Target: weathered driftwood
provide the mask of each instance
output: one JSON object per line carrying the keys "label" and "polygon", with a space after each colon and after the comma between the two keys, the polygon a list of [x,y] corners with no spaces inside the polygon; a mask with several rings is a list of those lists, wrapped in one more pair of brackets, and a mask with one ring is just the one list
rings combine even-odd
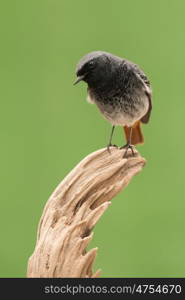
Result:
{"label": "weathered driftwood", "polygon": [[145,164],[145,160],[136,152],[135,157],[130,156],[127,158],[123,158],[124,151],[116,148],[111,148],[111,154],[105,149],[99,150],[89,155],[80,162],[59,185],[53,193],[46,204],[39,224],[36,245],[34,252],[29,259],[27,277],[98,277],[100,272],[98,269],[93,275],[92,266],[96,255],[97,247],[87,252],[86,248],[93,236],[92,229],[109,205],[111,199],[125,187],[127,186],[133,176],[139,172]]}

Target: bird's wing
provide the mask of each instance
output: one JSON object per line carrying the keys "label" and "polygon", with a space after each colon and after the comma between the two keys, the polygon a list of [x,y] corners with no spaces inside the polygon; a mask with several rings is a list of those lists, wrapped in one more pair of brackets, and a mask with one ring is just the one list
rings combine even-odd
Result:
{"label": "bird's wing", "polygon": [[151,89],[150,82],[147,77],[141,69],[136,65],[134,65],[134,68],[137,74],[143,82],[145,87],[145,93],[147,96],[149,104],[148,110],[146,114],[141,118],[141,122],[144,123],[148,123],[150,118],[152,107],[152,93]]}
{"label": "bird's wing", "polygon": [[149,122],[150,117],[152,108],[152,104],[151,93],[148,93],[146,90],[146,94],[148,99],[149,105],[147,113],[141,118],[141,122],[146,124],[147,123]]}

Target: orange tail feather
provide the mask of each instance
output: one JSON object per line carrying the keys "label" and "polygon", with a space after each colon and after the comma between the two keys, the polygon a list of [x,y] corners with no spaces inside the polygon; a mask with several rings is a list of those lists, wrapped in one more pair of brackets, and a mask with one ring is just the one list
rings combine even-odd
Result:
{"label": "orange tail feather", "polygon": [[[140,121],[137,121],[132,127],[132,131],[131,144],[134,145],[139,144],[143,144],[144,142],[144,137],[142,133]],[[126,139],[127,143],[129,141],[130,129],[130,127],[125,126],[123,127],[124,129]]]}

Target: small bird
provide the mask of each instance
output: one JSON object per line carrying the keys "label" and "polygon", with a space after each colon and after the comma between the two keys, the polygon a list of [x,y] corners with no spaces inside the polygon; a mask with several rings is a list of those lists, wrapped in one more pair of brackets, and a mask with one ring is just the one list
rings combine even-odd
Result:
{"label": "small bird", "polygon": [[112,147],[112,139],[114,131],[116,125],[122,126],[124,129],[126,140],[126,144],[120,148],[126,148],[124,156],[126,156],[128,149],[130,148],[134,156],[133,145],[144,143],[144,138],[141,129],[141,123],[148,123],[150,118],[152,107],[152,93],[149,80],[141,69],[137,65],[132,62],[109,53],[101,51],[95,51],[90,53],[89,53],[82,58],[77,65],[76,72],[77,78],[74,84],[76,84],[83,80],[87,83],[88,101],[96,104],[102,114],[112,125],[111,135],[107,146],[108,152],[111,145]]}

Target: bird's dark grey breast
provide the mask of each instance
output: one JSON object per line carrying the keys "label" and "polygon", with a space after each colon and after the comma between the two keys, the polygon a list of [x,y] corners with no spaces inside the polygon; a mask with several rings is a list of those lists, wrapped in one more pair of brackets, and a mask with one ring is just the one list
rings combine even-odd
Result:
{"label": "bird's dark grey breast", "polygon": [[96,103],[100,110],[109,121],[116,124],[124,123],[129,125],[136,120],[141,117],[146,113],[148,106],[148,102],[145,89],[146,89],[144,79],[147,81],[145,74],[135,65],[127,61],[123,61],[118,67],[116,73],[114,73],[110,81],[106,83],[106,77],[103,84],[95,88],[89,88],[89,95],[92,100]]}

